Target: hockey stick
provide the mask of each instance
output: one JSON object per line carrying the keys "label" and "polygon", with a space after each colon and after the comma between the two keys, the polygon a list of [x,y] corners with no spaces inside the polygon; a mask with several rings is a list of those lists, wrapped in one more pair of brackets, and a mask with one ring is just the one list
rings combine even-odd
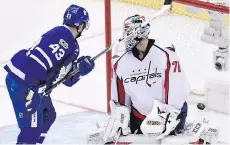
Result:
{"label": "hockey stick", "polygon": [[163,14],[170,9],[171,5],[165,5],[159,10],[161,11],[159,11],[152,17],[151,17],[148,19],[143,23],[136,27],[131,31],[130,32],[128,31],[124,34],[122,38],[119,39],[120,42],[124,40],[126,39],[124,38],[126,38],[130,35],[138,32],[140,28],[144,27],[145,26],[153,20],[159,16]]}
{"label": "hockey stick", "polygon": [[[68,73],[68,75],[60,80],[56,83],[52,85],[52,86],[47,89],[46,89],[45,93],[47,94],[49,93],[60,84],[62,83],[76,74],[80,72],[80,70],[78,69],[73,70],[72,72]],[[111,50],[113,47],[118,41],[115,41],[114,43],[101,52],[91,59],[95,61],[97,59],[104,54]]]}
{"label": "hockey stick", "polygon": [[[146,25],[152,21],[152,20],[161,15],[168,10],[171,6],[172,5],[164,5],[161,9],[161,10],[157,12],[154,16],[150,18],[140,25],[138,26],[130,32],[131,31],[126,31],[128,32],[124,34],[121,38],[116,40],[116,41],[111,44],[113,45],[111,45],[101,52],[91,59],[95,61],[97,59],[101,56],[108,52],[108,51],[112,50],[112,49],[114,45],[123,41],[128,37],[133,34],[137,33],[138,30],[142,27]],[[46,89],[45,93],[47,94],[49,93],[60,84],[64,82],[66,80],[70,78],[79,72],[81,71],[78,69],[76,69],[74,70],[67,75],[56,83],[54,84],[50,87]]]}

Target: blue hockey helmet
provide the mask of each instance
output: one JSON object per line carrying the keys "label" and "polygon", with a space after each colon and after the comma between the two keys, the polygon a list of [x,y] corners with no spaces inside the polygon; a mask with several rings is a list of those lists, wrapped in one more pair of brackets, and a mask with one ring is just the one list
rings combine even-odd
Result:
{"label": "blue hockey helmet", "polygon": [[63,19],[64,17],[63,24],[77,28],[78,28],[79,25],[84,24],[85,29],[88,29],[89,25],[89,16],[87,11],[82,7],[81,7],[73,4],[69,6],[66,10]]}

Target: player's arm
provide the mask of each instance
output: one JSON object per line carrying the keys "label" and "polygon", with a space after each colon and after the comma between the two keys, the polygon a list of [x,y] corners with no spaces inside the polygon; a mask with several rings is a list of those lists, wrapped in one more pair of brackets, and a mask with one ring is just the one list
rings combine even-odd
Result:
{"label": "player's arm", "polygon": [[[93,70],[95,65],[94,62],[90,56],[84,56],[78,57],[79,55],[79,51],[80,49],[78,44],[77,41],[73,41],[73,37],[69,30],[64,27],[59,27],[55,29],[58,29],[60,31],[55,31],[58,39],[57,38],[58,42],[61,37],[63,42],[60,45],[59,43],[61,51],[56,51],[55,47],[54,50],[51,52],[56,52],[55,56],[59,56],[57,60],[55,61],[60,61],[57,63],[61,63],[61,69],[63,69],[59,72],[64,76],[68,75],[68,73],[76,69],[80,70],[79,71],[77,74],[64,82],[65,85],[70,87],[77,83],[81,77],[86,75]],[[66,54],[68,51],[68,55],[67,56],[63,55]],[[66,71],[62,73],[61,71]],[[52,33],[51,36],[53,35]]]}
{"label": "player's arm", "polygon": [[[186,76],[181,65],[181,62],[178,57],[176,53],[176,47],[175,49],[173,45],[170,47],[166,47],[165,50],[166,57],[165,82],[164,86],[165,110],[166,113],[162,113],[159,115],[164,117],[166,121],[165,124],[165,129],[161,136],[159,137],[161,138],[167,135],[176,128],[179,123],[179,122],[181,123],[180,126],[184,126],[182,124],[184,123],[179,120],[183,118],[179,117],[178,117],[181,113],[185,114],[181,112],[184,105],[186,105],[186,101],[188,97],[190,89],[190,85],[189,84]],[[185,110],[187,109],[183,109],[183,111]]]}
{"label": "player's arm", "polygon": [[111,99],[115,102],[121,105],[123,105],[129,107],[131,106],[131,100],[129,96],[126,92],[124,86],[122,77],[119,77],[117,73],[119,73],[119,68],[118,63],[116,63],[113,68],[113,74],[111,88]]}
{"label": "player's arm", "polygon": [[83,56],[78,59],[73,61],[72,63],[72,65],[73,63],[72,68],[70,72],[76,69],[80,69],[78,70],[80,71],[73,76],[65,81],[63,84],[69,87],[73,86],[75,84],[79,81],[81,77],[86,75],[91,72],[94,68],[95,64],[91,57],[89,56]]}
{"label": "player's arm", "polygon": [[[179,117],[180,114],[187,114],[187,112],[184,112],[186,107],[186,101],[188,97],[190,88],[190,86],[186,77],[185,73],[181,67],[181,63],[177,56],[176,51],[173,45],[171,47],[167,47],[163,50],[165,50],[166,62],[165,72],[164,89],[164,99],[165,99],[163,103],[165,103],[162,113],[159,113],[160,116],[165,119],[164,131],[162,133],[159,137],[159,138],[163,138],[163,137],[168,135],[172,130],[173,132],[180,122],[180,127],[178,127],[182,130],[184,125],[183,120],[180,121],[180,119],[185,119],[181,116]],[[182,106],[183,108],[183,113],[182,110]]]}
{"label": "player's arm", "polygon": [[[67,74],[71,72],[75,69],[78,69],[76,68],[77,64],[76,66],[75,61],[77,61],[78,55],[78,51],[75,51],[67,57],[62,65],[60,72],[61,73],[63,73],[64,76],[69,75]],[[78,73],[73,76],[69,78],[65,81],[62,83],[66,86],[70,87],[77,83],[80,79],[81,78],[80,73]],[[59,75],[60,75],[60,74],[56,74]]]}
{"label": "player's arm", "polygon": [[174,107],[178,109],[180,109],[182,108],[184,103],[187,99],[188,95],[189,95],[190,87],[188,80],[183,69],[181,65],[181,61],[179,60],[174,47],[172,46],[173,47],[168,47],[165,49],[166,53],[165,81],[164,88],[164,95],[165,103]]}

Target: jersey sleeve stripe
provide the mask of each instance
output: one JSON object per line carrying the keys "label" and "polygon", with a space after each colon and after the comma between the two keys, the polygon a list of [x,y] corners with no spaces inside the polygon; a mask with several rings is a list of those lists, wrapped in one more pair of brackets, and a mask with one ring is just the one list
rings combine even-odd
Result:
{"label": "jersey sleeve stripe", "polygon": [[171,65],[169,57],[169,54],[164,50],[160,47],[154,44],[155,48],[156,46],[157,48],[165,53],[167,61],[166,64],[165,74],[164,85],[164,92],[165,90],[164,95],[164,99],[166,104],[168,104],[168,100],[169,86],[169,73]]}
{"label": "jersey sleeve stripe", "polygon": [[169,56],[166,52],[167,56],[166,54],[167,60],[167,66],[165,67],[167,67],[165,71],[165,78],[164,82],[165,94],[165,101],[168,105],[168,100],[169,86],[169,77],[170,65]]}
{"label": "jersey sleeve stripe", "polygon": [[31,115],[31,127],[34,128],[38,127],[38,119],[37,110],[35,113]]}
{"label": "jersey sleeve stripe", "polygon": [[29,57],[30,57],[36,61],[46,70],[47,70],[47,68],[45,64],[38,58],[34,55],[32,54],[30,54]]}
{"label": "jersey sleeve stripe", "polygon": [[113,68],[114,70],[113,69],[114,73],[116,73],[118,64],[116,63]]}
{"label": "jersey sleeve stripe", "polygon": [[46,136],[46,133],[40,133],[42,134],[39,136],[44,137]]}
{"label": "jersey sleeve stripe", "polygon": [[7,65],[10,70],[10,71],[23,80],[25,80],[25,74],[20,70],[13,65],[11,61],[10,60],[7,64]]}
{"label": "jersey sleeve stripe", "polygon": [[49,68],[53,67],[52,61],[51,60],[48,56],[41,48],[37,47],[36,46],[36,50],[38,50],[44,57],[47,61],[49,65]]}
{"label": "jersey sleeve stripe", "polygon": [[125,105],[125,92],[123,84],[123,81],[121,80],[117,77],[117,87],[118,97],[118,101],[121,105]]}

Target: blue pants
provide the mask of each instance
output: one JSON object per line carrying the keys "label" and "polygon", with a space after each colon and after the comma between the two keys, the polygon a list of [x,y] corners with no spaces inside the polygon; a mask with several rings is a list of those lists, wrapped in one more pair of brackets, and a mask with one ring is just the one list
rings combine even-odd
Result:
{"label": "blue pants", "polygon": [[25,106],[26,100],[26,95],[28,94],[27,87],[16,81],[9,75],[7,75],[6,78],[6,84],[12,103],[17,121],[18,125],[21,131],[18,137],[17,143],[20,144],[26,143],[31,144],[35,144],[38,142],[42,143],[44,139],[45,134],[46,134],[55,120],[56,118],[56,113],[50,97],[51,96],[44,97],[41,104],[39,109],[33,114],[28,113]]}

